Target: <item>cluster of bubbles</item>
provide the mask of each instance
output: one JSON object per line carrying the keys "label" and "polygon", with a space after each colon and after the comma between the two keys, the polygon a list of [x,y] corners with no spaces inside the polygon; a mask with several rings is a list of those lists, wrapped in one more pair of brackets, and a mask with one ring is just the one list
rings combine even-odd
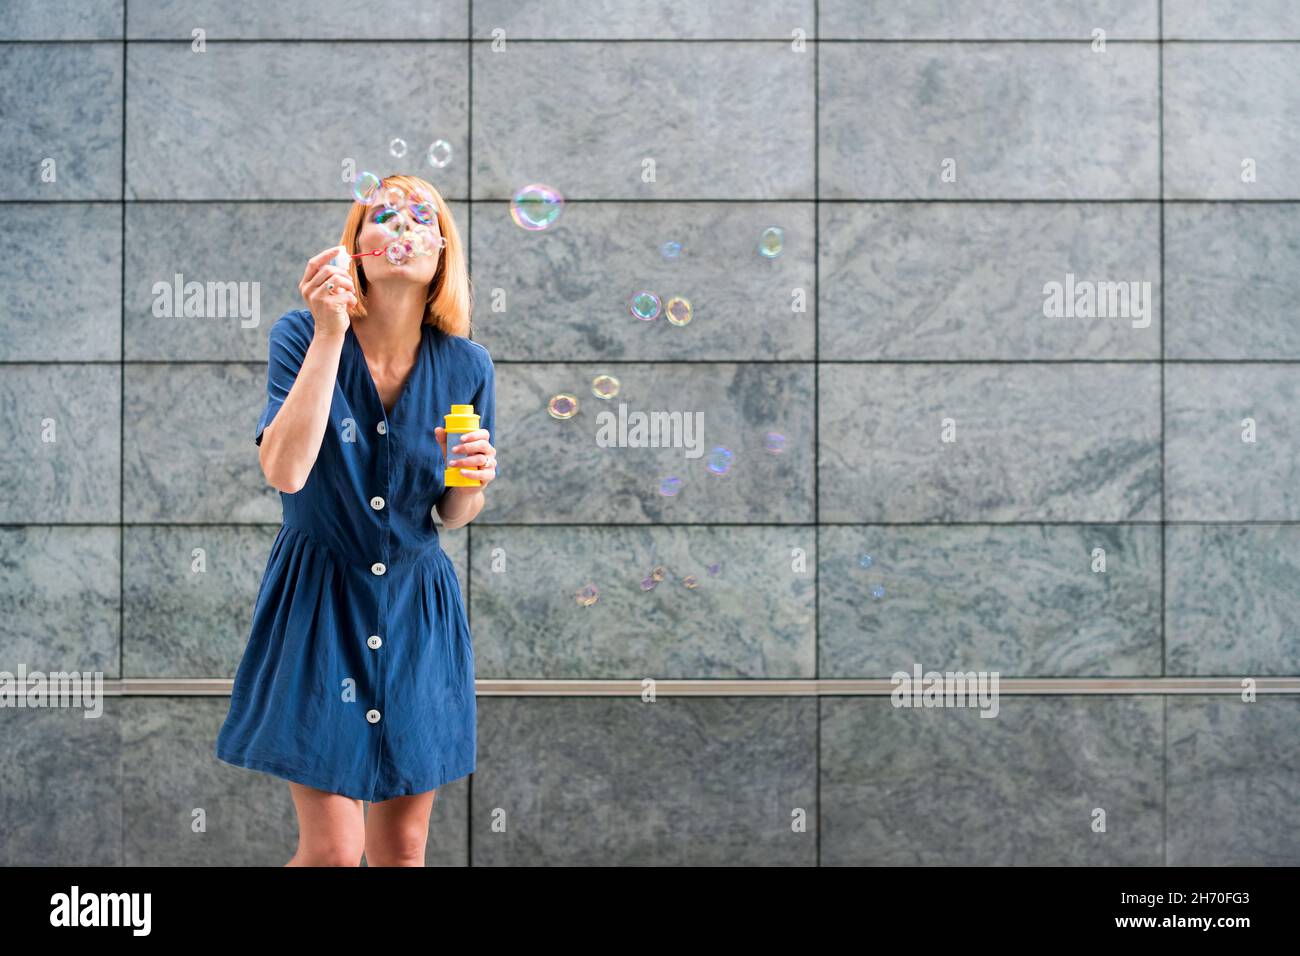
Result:
{"label": "cluster of bubbles", "polygon": [[[713,475],[724,476],[729,473],[735,456],[733,451],[723,446],[715,446],[710,451],[706,461],[706,469]],[[680,477],[673,475],[661,479],[659,485],[659,495],[666,497],[676,496],[685,484]],[[785,436],[777,432],[767,432],[764,442],[765,450],[773,454],[779,454],[784,451],[786,440]]]}
{"label": "cluster of bubbles", "polygon": [[[873,556],[864,553],[859,556],[858,562],[861,569],[870,569],[875,563]],[[880,584],[876,584],[870,590],[870,594],[873,599],[879,600],[884,598],[886,593],[884,586]]]}
{"label": "cluster of bubbles", "polygon": [[[689,300],[681,296],[672,296],[665,304],[655,292],[643,289],[633,293],[628,301],[628,308],[634,318],[647,322],[653,321],[663,314],[672,325],[679,326],[689,325],[693,317],[693,309]],[[784,246],[784,231],[779,227],[774,226],[766,228],[759,239],[758,249],[765,258],[774,258],[782,254]],[[670,240],[663,243],[659,250],[665,260],[674,261],[680,258],[683,246],[679,240]]]}
{"label": "cluster of bubbles", "polygon": [[[578,589],[575,593],[575,601],[579,606],[588,607],[592,606],[598,601],[599,591],[595,583],[589,583]],[[667,578],[667,569],[661,565],[656,565],[641,581],[641,591],[650,591]],[[686,574],[681,581],[682,585],[688,589],[696,589],[699,585],[699,577],[695,574]],[[720,562],[716,562],[707,566],[708,576],[717,576],[720,572],[722,566]]]}
{"label": "cluster of bubbles", "polygon": [[[434,255],[446,246],[445,236],[435,233],[433,227],[437,220],[437,208],[432,196],[421,193],[407,194],[397,186],[384,186],[382,180],[372,172],[364,171],[358,175],[353,187],[353,195],[357,202],[368,207],[376,205],[382,199],[383,209],[375,219],[385,234],[391,241],[384,252],[391,263],[400,264],[412,258]],[[407,220],[401,214],[405,208],[416,225],[408,229]]]}
{"label": "cluster of bubbles", "polygon": [[564,198],[558,190],[544,184],[528,184],[516,191],[511,200],[510,210],[513,221],[522,228],[528,231],[543,231],[554,225],[564,208]]}
{"label": "cluster of bubbles", "polygon": [[[777,226],[770,226],[764,230],[760,237],[758,245],[758,251],[764,258],[776,258],[782,254],[784,246],[784,232],[782,228]],[[677,240],[670,240],[663,243],[660,249],[661,257],[666,260],[673,261],[680,259],[683,249],[683,243]]]}
{"label": "cluster of bubbles", "polygon": [[[442,139],[437,139],[426,149],[426,159],[429,165],[439,169],[444,168],[450,163],[452,156],[452,147],[448,142]],[[402,138],[393,138],[389,145],[389,151],[392,156],[399,159],[405,157],[408,151],[408,144]]]}
{"label": "cluster of bubbles", "polygon": [[[572,595],[579,607],[590,607],[601,598],[601,591],[593,584],[585,584]],[[641,581],[641,591],[653,591],[668,575],[668,569],[661,564],[656,564]],[[691,591],[699,587],[699,575],[686,575],[681,580],[681,587],[687,588]],[[722,562],[713,562],[707,569],[709,578],[716,578],[723,570]]]}
{"label": "cluster of bubbles", "polygon": [[[511,216],[517,224],[530,231],[544,230],[555,222],[562,211],[564,200],[557,190],[541,184],[531,184],[516,192],[511,202]],[[641,321],[653,321],[663,314],[672,325],[681,326],[689,325],[694,315],[689,299],[675,295],[665,304],[654,291],[643,289],[632,294],[628,302],[628,308],[633,317]],[[547,409],[551,417],[558,420],[569,420],[576,416],[579,406],[578,397],[569,393],[557,393],[549,399]],[[763,231],[757,248],[765,258],[781,256],[784,246],[784,230],[772,225]],[[712,448],[705,465],[710,473],[721,476],[730,473],[735,454],[723,445]],[[608,400],[618,395],[619,381],[611,376],[601,374],[592,381],[592,392],[598,398]],[[665,497],[677,496],[684,484],[682,477],[671,475],[660,479],[659,494]],[[777,432],[767,432],[764,442],[765,450],[773,454],[783,453],[786,443],[785,436]],[[682,256],[683,244],[678,240],[668,240],[661,245],[660,254],[666,260],[677,260]]]}
{"label": "cluster of bubbles", "polygon": [[[558,420],[568,420],[575,416],[579,408],[577,396],[566,393],[559,393],[551,397],[547,406],[550,416]],[[603,400],[610,400],[618,395],[621,385],[618,379],[606,374],[599,374],[592,380],[591,389],[594,396]]]}
{"label": "cluster of bubbles", "polygon": [[[563,208],[564,200],[557,190],[540,184],[532,184],[516,192],[511,202],[511,215],[516,224],[529,231],[544,231],[557,220]],[[688,325],[693,317],[692,305],[685,297],[673,296],[665,305],[657,294],[649,290],[639,290],[630,297],[627,308],[640,321],[653,321],[663,314],[672,325],[682,326]],[[567,392],[551,396],[547,412],[556,420],[569,420],[576,415],[579,405],[577,397]],[[773,225],[762,232],[758,247],[759,253],[766,258],[777,258],[784,250],[784,231]],[[729,474],[735,456],[732,450],[722,446],[714,446],[707,457],[706,468],[714,475]],[[612,376],[601,374],[592,379],[592,392],[598,398],[607,400],[617,396],[621,383]],[[681,477],[670,475],[660,480],[659,493],[665,497],[675,497],[685,485]],[[786,435],[772,431],[765,434],[764,447],[768,453],[781,454],[786,448]],[[580,606],[589,607],[597,602],[599,594],[596,584],[587,584],[576,592],[575,599]],[[666,578],[667,572],[663,566],[655,566],[641,581],[642,591],[652,590]],[[679,240],[668,240],[661,245],[660,253],[664,260],[674,261],[681,257],[683,246]],[[698,587],[699,580],[695,573],[682,577],[682,585],[690,590]],[[885,591],[882,585],[875,585],[870,594],[875,599],[883,599]],[[870,555],[863,555],[859,565],[868,569],[874,562]],[[710,577],[721,571],[721,563],[712,563],[707,568]]]}
{"label": "cluster of bubbles", "polygon": [[[641,582],[642,591],[648,591],[653,589],[666,578],[666,569],[662,566],[655,566]],[[681,581],[682,585],[689,589],[696,589],[700,583],[697,574],[686,574]],[[714,563],[707,566],[708,576],[716,576],[721,570],[721,563]]]}
{"label": "cluster of bubbles", "polygon": [[634,317],[642,321],[654,321],[662,312],[670,323],[677,326],[684,326],[690,323],[693,316],[693,310],[690,301],[680,296],[673,296],[664,307],[659,297],[651,291],[643,290],[633,294],[629,300],[629,310]]}

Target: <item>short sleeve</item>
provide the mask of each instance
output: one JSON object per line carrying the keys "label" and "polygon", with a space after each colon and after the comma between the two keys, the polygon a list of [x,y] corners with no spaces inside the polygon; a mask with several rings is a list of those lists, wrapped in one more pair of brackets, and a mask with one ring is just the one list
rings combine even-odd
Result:
{"label": "short sleeve", "polygon": [[273,325],[269,334],[267,381],[267,402],[256,429],[254,442],[260,446],[263,432],[275,417],[288,394],[304,361],[310,342],[309,331],[305,326],[302,313],[292,311],[280,317]]}
{"label": "short sleeve", "polygon": [[[474,410],[480,416],[480,427],[489,431],[489,441],[495,446],[498,439],[496,428],[495,410],[496,400],[494,366],[491,358],[486,349],[479,346],[481,350],[482,368],[482,376],[480,385],[473,399]],[[495,477],[501,478],[501,469],[498,462]]]}

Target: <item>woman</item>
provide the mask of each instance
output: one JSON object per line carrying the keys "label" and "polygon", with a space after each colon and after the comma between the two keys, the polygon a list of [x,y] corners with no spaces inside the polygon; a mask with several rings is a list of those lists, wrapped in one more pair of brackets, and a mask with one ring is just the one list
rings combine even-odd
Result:
{"label": "woman", "polygon": [[[469,339],[471,291],[461,238],[444,200],[429,183],[413,177],[391,176],[382,183],[379,202],[352,206],[341,237],[347,260],[335,246],[309,260],[299,288],[308,306],[278,318],[269,335],[268,402],[255,432],[263,474],[281,493],[284,521],[273,543],[254,612],[251,634],[235,678],[228,714],[215,745],[218,759],[288,779],[299,817],[299,848],[287,865],[359,865],[363,851],[368,865],[422,865],[435,788],[475,771],[476,750],[474,655],[458,579],[440,543],[433,510],[449,530],[471,522],[484,506],[484,490],[496,478],[494,368],[486,349]],[[482,426],[448,450],[441,422],[453,404],[472,404]],[[426,227],[425,255],[408,256],[399,241]],[[444,487],[444,467],[457,467],[481,487]]]}

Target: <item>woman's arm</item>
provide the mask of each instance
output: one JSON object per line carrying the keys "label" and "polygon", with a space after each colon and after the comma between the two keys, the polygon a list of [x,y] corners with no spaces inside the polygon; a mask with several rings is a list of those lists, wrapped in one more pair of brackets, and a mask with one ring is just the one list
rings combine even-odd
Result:
{"label": "woman's arm", "polygon": [[474,520],[482,510],[485,504],[485,497],[482,488],[451,487],[439,498],[436,507],[445,528],[451,530],[459,528]]}
{"label": "woman's arm", "polygon": [[293,385],[274,419],[264,430],[259,452],[259,462],[268,482],[284,493],[296,493],[304,486],[319,453],[330,412],[345,334],[341,332],[323,330],[317,328]]}
{"label": "woman's arm", "polygon": [[285,370],[287,360],[273,348],[271,358],[272,382],[278,381],[278,393],[285,393],[285,378],[292,373],[293,380],[278,409],[259,437],[259,461],[267,481],[282,492],[294,494],[305,485],[319,453],[329,418],[342,349],[350,322],[347,306],[356,302],[352,281],[346,269],[330,263],[334,257],[346,254],[342,247],[331,247],[308,260],[299,289],[312,314],[314,332],[305,353],[292,355],[294,360],[301,358],[301,365],[294,371]]}

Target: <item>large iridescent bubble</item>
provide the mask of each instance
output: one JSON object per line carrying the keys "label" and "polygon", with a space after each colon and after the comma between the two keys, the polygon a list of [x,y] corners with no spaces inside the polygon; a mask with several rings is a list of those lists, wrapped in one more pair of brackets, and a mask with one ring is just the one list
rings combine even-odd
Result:
{"label": "large iridescent bubble", "polygon": [[379,196],[381,181],[379,177],[369,171],[363,171],[357,177],[353,185],[353,195],[357,202],[367,206],[373,205]]}
{"label": "large iridescent bubble", "polygon": [[376,215],[375,221],[389,238],[401,238],[406,228],[406,222],[399,209],[387,206]]}
{"label": "large iridescent bubble", "polygon": [[564,199],[557,189],[543,184],[530,184],[517,191],[511,201],[511,216],[516,224],[528,231],[540,231],[549,228],[559,219],[564,207]]}
{"label": "large iridescent bubble", "polygon": [[408,207],[413,219],[418,223],[429,226],[437,219],[437,208],[432,196],[420,191],[411,193],[408,199]]}

